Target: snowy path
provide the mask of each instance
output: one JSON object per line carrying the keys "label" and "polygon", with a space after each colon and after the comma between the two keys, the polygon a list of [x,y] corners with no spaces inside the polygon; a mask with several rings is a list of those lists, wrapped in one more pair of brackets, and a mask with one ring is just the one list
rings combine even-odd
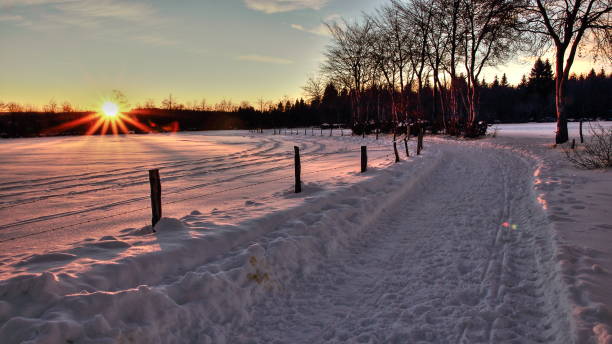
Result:
{"label": "snowy path", "polygon": [[564,313],[559,304],[558,285],[555,279],[545,219],[533,196],[529,166],[517,156],[491,149],[445,146],[443,162],[430,176],[374,221],[365,235],[347,250],[336,255],[312,275],[299,279],[253,308],[252,322],[236,332],[231,342],[286,343],[354,342],[361,343],[407,343],[418,342],[449,343],[485,343],[514,342],[561,343],[572,340],[563,334]]}

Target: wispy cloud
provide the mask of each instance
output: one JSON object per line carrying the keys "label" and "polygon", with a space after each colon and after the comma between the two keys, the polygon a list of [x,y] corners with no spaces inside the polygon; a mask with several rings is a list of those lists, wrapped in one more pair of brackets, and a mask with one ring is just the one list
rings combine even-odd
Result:
{"label": "wispy cloud", "polygon": [[149,20],[155,15],[155,10],[149,5],[144,3],[132,2],[128,3],[115,0],[84,0],[77,2],[67,2],[56,6],[68,15],[93,18],[109,18],[128,21],[142,21]]}
{"label": "wispy cloud", "polygon": [[[15,25],[28,26],[33,30],[46,31],[66,27],[77,27],[85,29],[96,29],[96,35],[112,39],[128,39],[156,47],[178,45],[176,41],[165,37],[163,34],[156,33],[154,27],[166,21],[149,2],[141,1],[103,0],[0,0],[0,6],[10,6],[18,13],[10,15],[0,15],[0,22],[10,22]],[[24,10],[29,6],[47,6],[43,12]],[[118,36],[118,28],[125,28],[125,25],[129,25],[120,38]]]}
{"label": "wispy cloud", "polygon": [[[105,21],[112,20],[128,22],[151,23],[157,24],[162,21],[161,17],[157,15],[156,11],[149,3],[133,1],[128,3],[120,0],[0,0],[1,7],[11,7],[25,16],[28,13],[28,17],[37,16],[34,14],[39,13],[39,18],[24,18],[46,27],[45,19],[50,24],[63,24],[71,26],[91,27],[97,27]],[[29,7],[27,6],[48,6],[44,12],[24,12],[23,8]]]}
{"label": "wispy cloud", "polygon": [[323,24],[321,24],[315,27],[311,28],[305,28],[304,26],[297,24],[290,24],[293,29],[309,33],[316,35],[325,36],[329,36],[330,34],[328,28]]}
{"label": "wispy cloud", "polygon": [[0,6],[4,7],[15,6],[28,6],[37,5],[56,4],[60,3],[73,2],[78,0],[0,0]]}
{"label": "wispy cloud", "polygon": [[32,25],[32,22],[20,15],[0,15],[0,23],[2,22],[11,23],[11,24],[20,26],[24,27],[28,27]]}
{"label": "wispy cloud", "polygon": [[276,57],[259,55],[255,54],[250,54],[252,55],[248,55],[238,56],[236,59],[240,61],[247,61],[264,63],[277,64],[286,65],[291,64],[294,62],[292,60]]}
{"label": "wispy cloud", "polygon": [[311,9],[318,10],[325,6],[329,0],[244,0],[245,5],[249,8],[255,10],[264,12],[269,14],[273,13],[286,12],[304,9]]}
{"label": "wispy cloud", "polygon": [[18,15],[0,15],[0,22],[10,22],[8,21],[15,22],[19,22],[24,20],[24,18],[22,16]]}
{"label": "wispy cloud", "polygon": [[316,35],[325,36],[330,36],[330,32],[325,23],[330,23],[336,21],[342,17],[337,14],[332,14],[325,17],[322,23],[316,26],[312,27],[306,27],[302,25],[298,24],[290,24],[293,29],[305,32]]}

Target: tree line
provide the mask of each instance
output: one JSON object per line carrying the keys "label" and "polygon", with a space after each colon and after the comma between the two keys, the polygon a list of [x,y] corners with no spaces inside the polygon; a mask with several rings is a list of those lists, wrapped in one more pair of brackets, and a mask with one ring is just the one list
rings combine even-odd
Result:
{"label": "tree line", "polygon": [[[148,100],[141,105],[137,104],[126,115],[143,124],[147,129],[126,124],[133,133],[159,132],[183,130],[260,129],[264,128],[329,127],[350,127],[353,114],[353,100],[349,90],[336,85],[331,81],[319,86],[319,95],[311,101],[300,99],[292,100],[286,97],[276,102],[260,100],[255,105],[245,102],[236,104],[226,100],[207,106],[205,101],[182,103],[171,95],[161,101],[158,106],[153,100]],[[551,62],[538,59],[529,72],[525,74],[518,85],[510,85],[505,73],[488,81],[484,78],[478,81],[480,92],[479,112],[481,119],[489,123],[550,122],[555,121],[555,83]],[[73,111],[71,106],[70,111],[20,111],[0,113],[0,137],[28,137],[46,135],[84,135],[96,120],[95,116],[67,130],[53,130],[67,123],[80,121],[96,112]],[[603,70],[591,70],[588,74],[571,75],[568,80],[566,96],[567,100],[567,113],[570,119],[612,119],[612,99],[609,95],[612,84],[612,73],[608,74]],[[376,130],[391,132],[396,129],[393,123],[393,100],[386,89],[379,87],[367,87],[362,94],[363,109],[368,112],[371,124],[353,127],[356,134],[369,134]],[[421,94],[423,118],[432,118],[435,113],[435,92],[430,80],[425,80]],[[408,102],[416,103],[419,95],[415,89],[407,92]],[[115,91],[114,101],[127,107],[125,96]],[[467,81],[460,75],[456,84],[460,90],[467,87]],[[450,89],[439,90],[443,97],[449,97]],[[416,109],[410,109],[409,118],[417,117]],[[447,133],[452,133],[450,126]]]}
{"label": "tree line", "polygon": [[[374,13],[352,21],[345,20],[326,24],[333,38],[325,53],[326,59],[321,68],[321,77],[312,77],[304,88],[312,101],[322,101],[323,93],[321,83],[348,90],[351,107],[350,122],[353,127],[360,127],[384,117],[396,128],[408,122],[427,121],[434,131],[444,130],[448,133],[471,137],[477,134],[477,123],[483,118],[481,102],[487,93],[481,80],[485,67],[503,64],[511,57],[524,52],[540,55],[550,49],[554,56],[554,86],[555,116],[557,120],[557,143],[567,142],[567,122],[569,107],[567,94],[570,83],[570,71],[578,51],[588,49],[593,57],[603,56],[609,59],[612,55],[611,0],[392,0]],[[373,104],[371,97],[373,90],[380,99]]]}
{"label": "tree line", "polygon": [[[329,80],[325,85],[318,81],[316,95],[309,102],[302,99],[292,100],[286,97],[276,102],[260,100],[254,105],[244,101],[236,105],[227,99],[208,106],[205,100],[181,103],[171,94],[158,104],[151,98],[142,104],[136,104],[126,115],[145,125],[146,129],[125,123],[133,133],[159,132],[182,130],[200,130],[286,128],[320,126],[351,127],[353,116],[353,98],[348,88],[342,88]],[[555,120],[555,81],[550,61],[537,59],[530,71],[525,74],[518,85],[509,84],[505,73],[488,81],[484,78],[478,81],[480,96],[478,110],[481,119],[489,123],[550,122]],[[95,116],[86,122],[81,119],[96,113],[95,112],[61,108],[52,111],[48,104],[41,110],[29,111],[24,107],[15,111],[0,112],[0,137],[28,137],[46,135],[76,135],[85,134],[95,121]],[[609,95],[612,84],[612,73],[608,74],[602,69],[598,72],[591,70],[588,74],[571,75],[568,80],[566,96],[567,100],[567,113],[570,119],[612,119],[612,99]],[[370,124],[353,126],[356,134],[368,134],[377,130],[391,133],[395,130],[392,104],[396,102],[386,88],[374,86],[364,89],[361,100],[363,108],[369,114]],[[409,108],[409,118],[433,118],[435,93],[431,80],[426,79],[423,84],[421,92],[421,114],[415,106]],[[116,90],[112,100],[125,108],[130,108],[126,97]],[[419,98],[417,90],[407,90],[405,96],[409,104],[416,104]],[[456,86],[461,93],[468,86],[465,77],[460,74],[456,81]],[[61,131],[53,130],[64,124],[77,121],[82,121],[79,125]],[[438,90],[444,99],[450,97],[448,88]],[[430,126],[430,130],[436,131],[435,126]],[[464,106],[461,111],[467,112]]]}

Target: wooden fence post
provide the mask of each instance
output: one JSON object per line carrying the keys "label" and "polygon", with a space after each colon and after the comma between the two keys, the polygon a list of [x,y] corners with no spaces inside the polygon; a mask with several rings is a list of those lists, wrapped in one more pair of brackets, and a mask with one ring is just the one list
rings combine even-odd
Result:
{"label": "wooden fence post", "polygon": [[394,140],[393,145],[395,156],[396,159],[395,160],[396,163],[400,162],[400,158],[398,153],[397,146],[396,142]]}
{"label": "wooden fence post", "polygon": [[299,193],[302,191],[301,188],[301,168],[299,147],[294,145],[295,158],[295,193]]}
{"label": "wooden fence post", "polygon": [[368,161],[367,154],[367,146],[361,146],[361,173],[363,173],[367,171],[367,159]]}
{"label": "wooden fence post", "polygon": [[583,121],[581,118],[580,123],[579,131],[580,135],[580,143],[584,143],[583,132]]}
{"label": "wooden fence post", "polygon": [[423,148],[423,128],[420,128],[419,130],[417,146],[417,155],[420,155]]}
{"label": "wooden fence post", "polygon": [[153,232],[155,232],[154,226],[160,221],[162,215],[161,192],[161,185],[159,173],[159,169],[149,170],[149,175],[151,195],[152,222]]}

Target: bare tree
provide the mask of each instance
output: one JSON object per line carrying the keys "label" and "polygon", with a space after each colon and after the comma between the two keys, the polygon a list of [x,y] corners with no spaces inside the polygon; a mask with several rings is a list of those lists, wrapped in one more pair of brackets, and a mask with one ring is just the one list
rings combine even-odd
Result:
{"label": "bare tree", "polygon": [[112,101],[116,103],[122,111],[128,110],[130,109],[130,105],[126,95],[122,91],[115,89],[113,90],[112,91]]}
{"label": "bare tree", "polygon": [[580,48],[590,43],[596,56],[600,53],[606,55],[608,59],[612,59],[612,0],[530,0],[524,8],[523,25],[522,30],[540,37],[542,46],[552,43],[555,51],[555,94],[557,122],[556,143],[560,144],[568,141],[567,117],[565,105],[565,96],[566,86],[575,57]]}
{"label": "bare tree", "polygon": [[172,94],[169,94],[168,98],[164,99],[162,102],[162,107],[167,110],[171,110],[175,109],[177,105],[176,100],[177,99],[173,98]]}
{"label": "bare tree", "polygon": [[460,43],[463,55],[463,60],[467,78],[468,88],[467,102],[468,106],[468,115],[467,124],[469,131],[474,128],[478,116],[479,90],[478,79],[484,67],[498,63],[508,58],[513,53],[513,45],[518,43],[518,34],[516,30],[518,23],[517,17],[520,1],[512,0],[462,0],[460,16],[461,25],[464,29],[460,38]]}
{"label": "bare tree", "polygon": [[62,112],[73,112],[74,110],[73,106],[72,105],[69,101],[64,101],[61,108],[62,110]]}
{"label": "bare tree", "polygon": [[208,107],[207,108],[207,103],[205,98],[202,98],[199,103],[197,109],[201,111],[206,111]]}
{"label": "bare tree", "polygon": [[405,23],[405,29],[408,30],[411,39],[409,43],[411,47],[408,56],[410,61],[410,65],[417,80],[417,91],[418,95],[417,110],[418,115],[423,117],[422,91],[429,72],[427,69],[428,64],[427,59],[429,51],[429,33],[431,29],[434,14],[431,7],[428,2],[414,0],[406,3],[402,3],[398,1],[393,2],[403,11]]}
{"label": "bare tree", "polygon": [[264,108],[266,105],[266,101],[261,97],[257,99],[257,104],[259,108],[259,110],[262,114],[264,112]]}
{"label": "bare tree", "polygon": [[58,108],[58,106],[57,102],[53,99],[51,99],[48,104],[43,107],[43,111],[46,112],[53,113],[57,112]]}
{"label": "bare tree", "polygon": [[146,109],[154,109],[156,107],[155,100],[151,98],[147,98],[149,99],[146,99],[143,105],[143,108]]}
{"label": "bare tree", "polygon": [[233,100],[222,99],[219,103],[215,104],[214,109],[215,111],[222,112],[229,112],[234,111],[236,107],[232,101]]}
{"label": "bare tree", "polygon": [[433,2],[430,6],[434,18],[431,23],[431,27],[428,31],[429,38],[428,39],[429,45],[428,58],[428,62],[432,72],[433,82],[432,107],[432,118],[435,122],[441,120],[444,126],[446,121],[444,116],[444,112],[439,108],[444,105],[444,101],[441,90],[444,86],[440,77],[444,72],[444,63],[449,60],[448,55],[450,51],[449,47],[451,46],[452,32],[447,29],[452,26],[452,16],[449,18],[448,14],[447,1],[438,0]]}
{"label": "bare tree", "polygon": [[445,64],[446,65],[446,69],[450,76],[450,112],[454,119],[457,119],[459,114],[459,96],[457,88],[458,79],[457,76],[457,72],[459,44],[459,38],[461,35],[461,30],[459,17],[461,9],[462,0],[441,0],[442,4],[442,7],[447,9],[446,15],[442,17],[447,19],[447,32],[449,45],[448,60]]}
{"label": "bare tree", "polygon": [[332,36],[332,42],[328,47],[325,55],[327,59],[322,67],[322,71],[335,83],[346,87],[351,90],[352,113],[353,123],[367,120],[364,116],[362,119],[361,106],[362,94],[372,75],[370,67],[372,43],[374,38],[373,34],[373,23],[367,18],[361,22],[355,22],[351,23],[344,21],[341,23],[335,22],[331,24],[326,24]]}
{"label": "bare tree", "polygon": [[22,112],[23,110],[23,106],[15,102],[10,102],[5,105],[5,107],[8,112]]}
{"label": "bare tree", "polygon": [[320,104],[324,93],[325,83],[323,79],[319,76],[310,75],[306,83],[302,88],[306,97],[311,104]]}
{"label": "bare tree", "polygon": [[[398,109],[404,120],[407,119],[405,89],[408,82],[406,75],[412,73],[407,70],[410,62],[410,39],[411,35],[410,30],[405,27],[405,21],[402,17],[403,12],[398,2],[393,2],[382,7],[371,20],[375,25],[375,34],[373,54],[375,62],[384,78],[389,89],[391,101],[391,116],[394,122],[399,121]],[[398,104],[396,104],[395,96],[398,89],[400,95]]]}

